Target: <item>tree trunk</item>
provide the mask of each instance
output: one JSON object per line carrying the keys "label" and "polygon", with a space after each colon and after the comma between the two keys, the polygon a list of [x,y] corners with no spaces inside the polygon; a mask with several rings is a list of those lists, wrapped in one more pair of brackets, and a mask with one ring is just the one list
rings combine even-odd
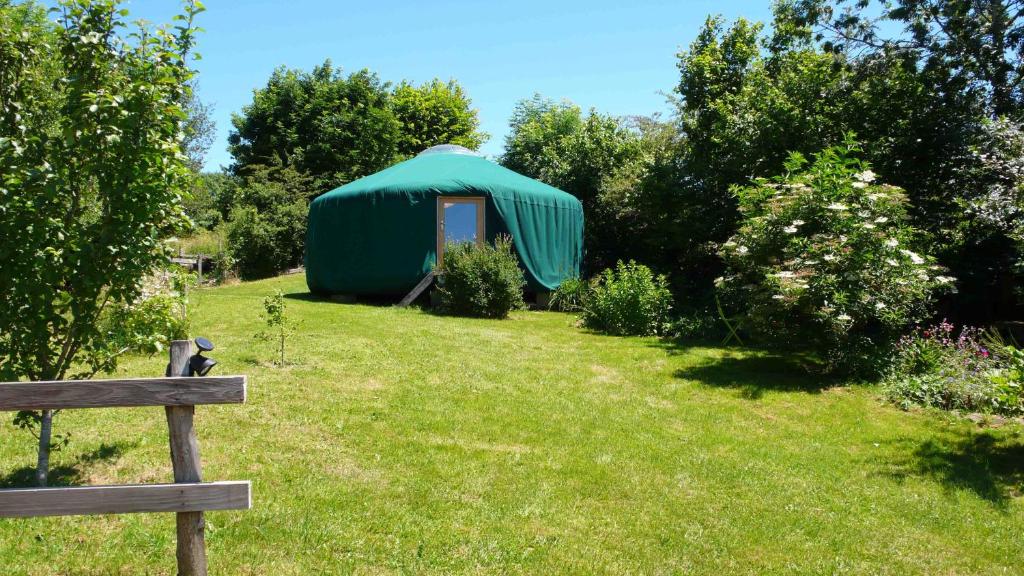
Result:
{"label": "tree trunk", "polygon": [[993,91],[993,111],[996,116],[1003,116],[1012,112],[1014,108],[1012,93],[1012,88],[1009,81],[1009,74],[1012,69],[1011,64],[1007,61],[1006,50],[1007,40],[1006,36],[1008,15],[1007,8],[1003,0],[991,0],[989,8],[990,31],[993,45],[990,55],[979,55],[979,59],[989,59],[988,63],[991,68],[989,81],[991,82]]}
{"label": "tree trunk", "polygon": [[285,363],[285,336],[283,332],[280,334],[280,363],[283,367]]}
{"label": "tree trunk", "polygon": [[53,410],[45,410],[42,414],[40,429],[38,455],[36,474],[36,481],[39,487],[47,486],[52,428]]}

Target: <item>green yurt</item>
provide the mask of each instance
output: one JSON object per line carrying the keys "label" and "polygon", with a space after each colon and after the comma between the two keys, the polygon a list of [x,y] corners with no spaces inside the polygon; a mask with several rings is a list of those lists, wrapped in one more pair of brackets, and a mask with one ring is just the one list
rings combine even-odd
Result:
{"label": "green yurt", "polygon": [[531,291],[552,291],[565,279],[579,275],[583,246],[583,207],[577,198],[565,192],[502,167],[461,146],[443,145],[430,148],[413,158],[347,184],[317,197],[310,205],[305,258],[307,284],[311,292],[325,294],[406,294],[431,272],[447,241],[492,241],[499,233],[511,236]]}

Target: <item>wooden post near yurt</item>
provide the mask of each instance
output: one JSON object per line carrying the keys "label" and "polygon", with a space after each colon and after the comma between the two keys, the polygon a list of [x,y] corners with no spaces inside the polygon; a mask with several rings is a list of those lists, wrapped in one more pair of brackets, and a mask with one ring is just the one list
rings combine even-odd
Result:
{"label": "wooden post near yurt", "polygon": [[425,276],[419,282],[406,296],[401,299],[397,306],[400,307],[407,307],[432,284],[435,278],[438,274],[436,271],[432,270]]}
{"label": "wooden post near yurt", "polygon": [[[194,406],[165,406],[169,431],[170,449],[173,473],[175,483],[197,483],[202,481],[202,474],[199,448],[194,425]],[[205,544],[205,519],[202,510],[176,513],[177,533],[177,558],[180,576],[206,576],[207,566]],[[191,355],[191,340],[174,340],[170,347],[170,361],[168,377],[189,377],[189,359]]]}

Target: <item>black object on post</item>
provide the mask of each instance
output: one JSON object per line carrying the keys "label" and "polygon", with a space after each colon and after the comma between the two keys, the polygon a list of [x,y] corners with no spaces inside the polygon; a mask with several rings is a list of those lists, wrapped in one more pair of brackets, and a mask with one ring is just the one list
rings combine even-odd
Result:
{"label": "black object on post", "polygon": [[201,337],[197,337],[194,342],[199,351],[189,358],[189,376],[204,376],[217,364],[216,360],[203,356],[202,352],[212,351],[215,347],[208,339]]}

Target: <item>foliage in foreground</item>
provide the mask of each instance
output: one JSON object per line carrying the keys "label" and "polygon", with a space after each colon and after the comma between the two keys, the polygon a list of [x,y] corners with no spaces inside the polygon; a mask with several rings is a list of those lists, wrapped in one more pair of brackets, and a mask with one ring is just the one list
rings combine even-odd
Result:
{"label": "foliage in foreground", "polygon": [[171,264],[172,267],[149,276],[142,282],[143,290],[134,302],[115,304],[104,316],[102,325],[109,344],[119,352],[134,352],[152,354],[160,352],[174,340],[188,339],[190,326],[189,307],[189,292],[195,285],[197,276]]}
{"label": "foliage in foreground", "polygon": [[672,298],[667,286],[667,279],[662,275],[655,275],[648,267],[633,261],[625,262],[620,261],[614,269],[606,269],[595,279],[582,307],[582,321],[586,327],[613,335],[652,335],[661,333],[669,319]]}
{"label": "foliage in foreground", "polygon": [[946,321],[929,328],[917,330],[901,339],[896,347],[892,365],[885,378],[885,391],[889,400],[905,409],[915,405],[970,412],[980,412],[1016,416],[1024,414],[1024,351],[992,337],[987,338],[977,329],[965,327],[956,335],[954,326]]}
{"label": "foliage in foreground", "polygon": [[[126,14],[114,0],[69,0],[62,2],[58,26],[48,22],[42,9],[32,4],[0,3],[0,256],[0,379],[60,380],[68,376],[84,378],[113,369],[123,348],[103,330],[105,312],[137,302],[143,292],[142,281],[166,262],[165,239],[188,225],[180,204],[191,174],[181,143],[185,101],[189,98],[191,71],[186,61],[194,40],[193,17],[203,10],[197,2],[186,2],[180,26],[123,34]],[[44,484],[46,478],[53,412],[46,411],[31,420],[39,422],[38,482]]]}
{"label": "foliage in foreground", "polygon": [[871,370],[875,353],[892,345],[908,327],[928,315],[933,289],[954,279],[936,274],[933,258],[914,252],[916,238],[906,222],[905,199],[902,189],[875,182],[876,175],[854,155],[860,150],[850,141],[843,145],[823,150],[810,164],[799,154],[791,155],[785,175],[737,190],[742,218],[740,229],[723,247],[721,254],[728,266],[727,275],[717,281],[725,304],[744,313],[744,327],[770,343],[803,347],[819,353],[833,371]]}
{"label": "foliage in foreground", "polygon": [[491,318],[506,318],[510,311],[524,307],[523,292],[526,282],[510,237],[500,235],[492,245],[485,243],[479,245],[468,242],[448,244],[445,248],[438,291],[441,302],[441,310],[450,314]]}

